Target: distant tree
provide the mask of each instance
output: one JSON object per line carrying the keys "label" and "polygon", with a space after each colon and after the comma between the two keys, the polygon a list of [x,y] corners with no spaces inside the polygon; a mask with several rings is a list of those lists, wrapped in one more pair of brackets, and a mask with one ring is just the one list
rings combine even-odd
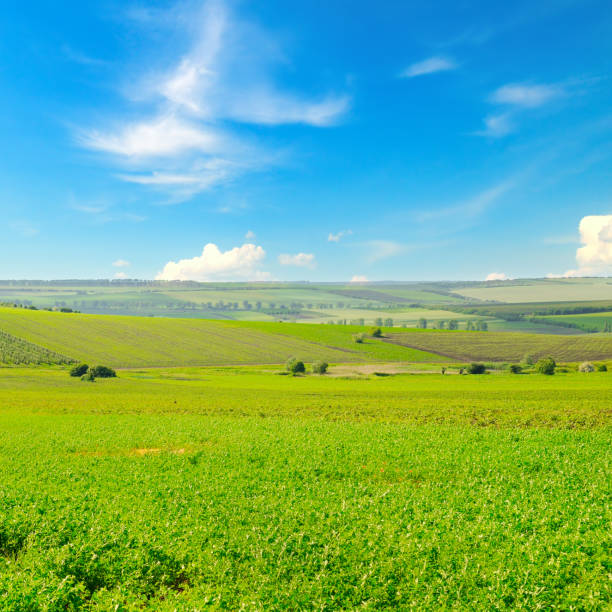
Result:
{"label": "distant tree", "polygon": [[422,318],[418,319],[417,328],[424,329],[426,329],[428,325],[427,320],[428,319]]}
{"label": "distant tree", "polygon": [[109,367],[101,365],[97,365],[90,370],[94,377],[99,378],[111,378],[117,376],[115,370]]}
{"label": "distant tree", "polygon": [[450,320],[448,324],[448,329],[451,330],[458,330],[459,328],[459,324],[457,320]]}
{"label": "distant tree", "polygon": [[520,374],[522,371],[522,369],[521,365],[517,364],[511,364],[509,367],[510,372],[514,374]]}
{"label": "distant tree", "polygon": [[484,364],[480,363],[471,363],[467,368],[467,372],[470,374],[484,374],[486,371],[486,367]]}
{"label": "distant tree", "polygon": [[376,327],[371,330],[371,336],[374,337],[379,338],[383,336],[382,330],[380,327]]}
{"label": "distant tree", "polygon": [[325,374],[328,368],[328,363],[324,361],[318,360],[313,363],[312,368],[313,373],[320,374]]}
{"label": "distant tree", "polygon": [[471,331],[475,330],[474,329],[474,325],[471,319],[467,321],[466,330]]}
{"label": "distant tree", "polygon": [[445,329],[446,325],[446,321],[442,320],[438,320],[440,321],[437,321],[436,326],[438,329]]}
{"label": "distant tree", "polygon": [[287,371],[288,371],[294,375],[305,372],[305,366],[303,361],[297,359],[297,357],[292,357],[286,361],[286,367]]}
{"label": "distant tree", "polygon": [[70,369],[70,373],[69,371],[71,377],[80,377],[87,373],[89,366],[86,364],[82,363],[74,366]]}
{"label": "distant tree", "polygon": [[441,374],[444,375],[446,371],[446,367],[442,366],[441,369]]}
{"label": "distant tree", "polygon": [[579,365],[578,370],[579,372],[586,373],[594,372],[595,371],[595,367],[592,363],[588,362],[584,362]]}
{"label": "distant tree", "polygon": [[353,334],[353,341],[360,344],[364,342],[366,335],[365,333],[361,332],[359,333]]}
{"label": "distant tree", "polygon": [[82,376],[81,375],[81,380],[84,381],[91,382],[95,382],[95,375],[94,375],[92,370],[89,370],[87,373]]}
{"label": "distant tree", "polygon": [[605,364],[599,364],[597,368],[597,371],[602,372],[607,372],[608,370],[607,365]]}
{"label": "distant tree", "polygon": [[540,373],[546,375],[553,375],[555,372],[556,362],[550,357],[541,359],[537,362],[536,366],[536,370]]}
{"label": "distant tree", "polygon": [[378,317],[377,317],[374,322],[376,326],[381,327],[383,326],[383,322],[382,318]]}
{"label": "distant tree", "polygon": [[386,318],[384,322],[384,326],[387,327],[393,327],[394,323],[392,318]]}
{"label": "distant tree", "polygon": [[476,329],[479,331],[488,331],[488,325],[486,321],[480,321],[480,320],[476,322]]}

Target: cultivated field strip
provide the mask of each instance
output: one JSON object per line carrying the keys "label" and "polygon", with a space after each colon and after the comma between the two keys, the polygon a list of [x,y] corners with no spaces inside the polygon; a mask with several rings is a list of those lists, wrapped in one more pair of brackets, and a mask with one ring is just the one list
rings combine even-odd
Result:
{"label": "cultivated field strip", "polygon": [[0,330],[0,364],[16,365],[21,364],[29,364],[33,365],[44,364],[67,364],[72,362],[72,359],[61,354],[22,339]]}
{"label": "cultivated field strip", "polygon": [[[373,341],[363,346],[352,343],[350,329],[343,329],[343,341],[335,345],[333,341],[319,340],[316,333],[303,337],[288,333],[291,328],[300,329],[302,325],[272,324],[250,325],[245,323],[191,319],[153,318],[65,313],[6,308],[0,308],[0,326],[15,336],[46,347],[50,350],[92,363],[103,363],[116,367],[166,366],[187,365],[217,365],[282,363],[295,354],[307,362],[322,359],[331,362],[355,362],[389,360],[417,361],[436,360],[436,356],[403,347],[390,347],[379,341]],[[313,333],[328,326],[311,326]]]}
{"label": "cultivated field strip", "polygon": [[571,362],[575,361],[605,359],[612,358],[612,334],[573,335],[569,336],[537,334],[448,331],[428,330],[420,332],[411,331],[388,334],[388,342],[421,350],[433,352],[460,361],[469,361],[474,360],[507,362],[520,361],[527,352],[537,358],[550,356],[559,361]]}

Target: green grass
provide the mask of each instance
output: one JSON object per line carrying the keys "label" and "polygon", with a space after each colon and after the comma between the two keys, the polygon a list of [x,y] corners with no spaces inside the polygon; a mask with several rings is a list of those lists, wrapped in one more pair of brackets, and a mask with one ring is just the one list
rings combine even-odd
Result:
{"label": "green grass", "polygon": [[445,331],[432,330],[410,331],[388,333],[391,342],[417,349],[437,353],[459,361],[479,360],[504,362],[519,361],[528,352],[537,358],[551,356],[558,361],[571,362],[585,360],[612,359],[612,334],[593,335],[557,335],[485,332]]}
{"label": "green grass", "polygon": [[436,361],[437,356],[406,348],[389,346],[382,342],[373,340],[363,345],[352,343],[350,326],[336,326],[332,332],[327,331],[329,326],[315,326],[188,319],[153,318],[101,315],[88,315],[27,310],[15,308],[0,308],[0,330],[77,360],[105,364],[115,367],[230,364],[284,363],[293,354],[306,361],[321,359],[332,362],[377,361],[393,360],[408,361]]}
{"label": "green grass", "polygon": [[516,609],[606,609],[610,602],[609,478],[610,458],[609,374],[538,376],[472,376],[406,375],[364,380],[276,376],[270,368],[148,370],[120,372],[120,378],[89,383],[69,378],[64,370],[0,369],[0,609],[47,610],[342,609]]}

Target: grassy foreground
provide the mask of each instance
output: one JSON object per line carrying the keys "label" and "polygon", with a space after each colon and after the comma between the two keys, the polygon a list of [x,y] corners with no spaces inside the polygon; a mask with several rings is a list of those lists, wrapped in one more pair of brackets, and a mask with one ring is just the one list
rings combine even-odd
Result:
{"label": "grassy foreground", "polygon": [[552,377],[497,375],[463,377],[419,374],[357,380],[327,377],[288,378],[265,368],[144,370],[120,373],[120,378],[89,383],[69,378],[64,370],[0,368],[0,610],[63,609],[167,610],[222,609],[449,609],[606,609],[610,602],[610,373],[564,374]]}

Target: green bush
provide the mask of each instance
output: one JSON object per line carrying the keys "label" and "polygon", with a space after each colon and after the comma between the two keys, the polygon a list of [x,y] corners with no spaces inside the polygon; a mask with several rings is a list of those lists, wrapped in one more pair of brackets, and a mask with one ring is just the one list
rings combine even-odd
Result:
{"label": "green bush", "polygon": [[486,371],[486,366],[482,363],[471,363],[471,364],[467,366],[467,372],[470,374],[484,374]]}
{"label": "green bush", "polygon": [[318,360],[313,363],[312,368],[313,373],[320,374],[325,374],[328,368],[328,363],[324,361]]}
{"label": "green bush", "polygon": [[353,335],[353,339],[355,343],[363,343],[365,339],[365,334],[362,332],[361,332]]}
{"label": "green bush", "polygon": [[80,377],[82,381],[95,382],[95,375],[94,375],[92,370],[90,370],[85,374],[84,375]]}
{"label": "green bush", "polygon": [[295,357],[291,357],[286,363],[286,370],[295,375],[301,373],[305,373],[305,366],[303,361],[299,360]]}
{"label": "green bush", "polygon": [[116,377],[116,373],[113,369],[106,366],[98,365],[90,370],[93,374],[94,377],[99,378],[107,378]]}
{"label": "green bush", "polygon": [[605,364],[599,364],[597,367],[597,371],[602,372],[607,372],[608,370],[607,365]]}
{"label": "green bush", "polygon": [[522,366],[518,364],[510,364],[509,369],[512,374],[520,374],[522,371]]}
{"label": "green bush", "polygon": [[86,374],[89,368],[90,367],[86,364],[82,363],[74,366],[70,369],[70,376],[75,377],[80,377]]}
{"label": "green bush", "polygon": [[535,361],[534,357],[530,354],[525,354],[521,362],[524,365],[529,366],[534,365]]}
{"label": "green bush", "polygon": [[380,327],[376,327],[371,331],[371,335],[374,337],[378,337],[376,338],[382,337],[383,334],[381,329]]}
{"label": "green bush", "polygon": [[555,371],[556,364],[555,360],[550,357],[541,359],[537,362],[536,367],[537,372],[546,375],[554,375]]}

